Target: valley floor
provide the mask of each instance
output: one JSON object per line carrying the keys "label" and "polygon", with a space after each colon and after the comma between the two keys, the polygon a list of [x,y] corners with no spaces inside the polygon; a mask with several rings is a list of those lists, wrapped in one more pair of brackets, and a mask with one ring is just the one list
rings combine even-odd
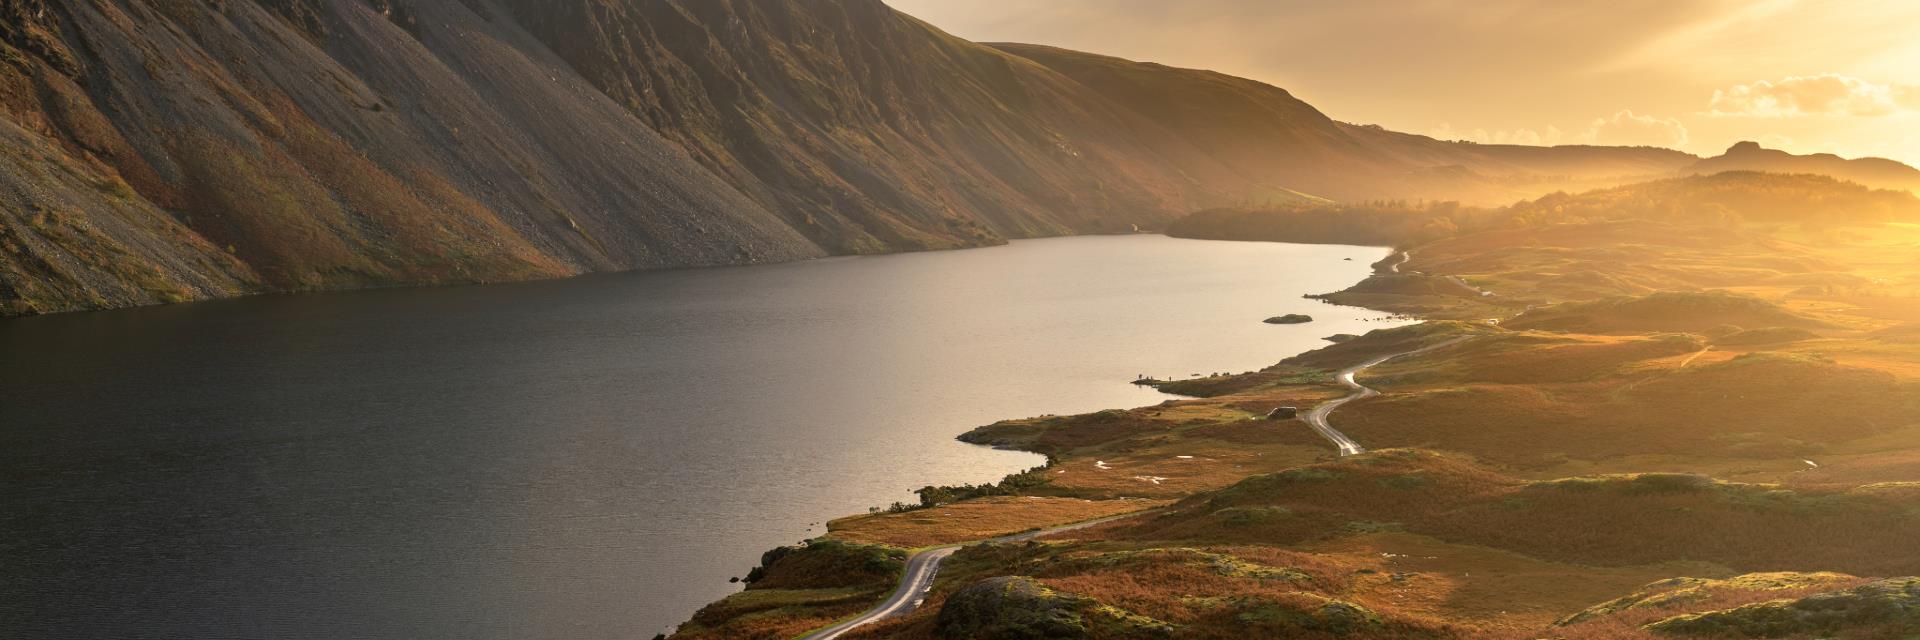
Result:
{"label": "valley floor", "polygon": [[[1909,638],[1920,632],[1920,580],[1920,529],[1920,264],[1912,261],[1920,230],[1896,224],[1821,229],[1617,220],[1490,230],[1432,242],[1329,301],[1419,315],[1429,322],[1346,338],[1254,373],[1176,381],[1162,389],[1188,397],[1148,407],[1006,421],[975,429],[962,440],[1047,454],[1052,464],[993,486],[934,491],[931,507],[838,519],[821,542],[773,555],[746,591],[702,610],[676,638],[791,638],[855,614],[885,596],[908,549],[961,542],[1136,510],[1158,511],[1030,541],[966,546],[946,561],[918,610],[856,629],[845,638],[1647,638],[1664,637]],[[1382,395],[1354,399],[1330,416],[1331,425],[1369,451],[1345,457],[1304,421],[1265,419],[1275,406],[1312,407],[1346,395],[1334,372],[1389,354],[1413,351],[1357,375]]]}

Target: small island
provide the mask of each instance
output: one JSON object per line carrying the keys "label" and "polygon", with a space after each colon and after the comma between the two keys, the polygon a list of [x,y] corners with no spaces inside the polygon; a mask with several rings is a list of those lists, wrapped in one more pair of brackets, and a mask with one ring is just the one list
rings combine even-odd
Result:
{"label": "small island", "polygon": [[1312,322],[1313,318],[1310,316],[1302,314],[1288,314],[1284,315],[1267,318],[1264,322],[1268,324],[1302,324]]}

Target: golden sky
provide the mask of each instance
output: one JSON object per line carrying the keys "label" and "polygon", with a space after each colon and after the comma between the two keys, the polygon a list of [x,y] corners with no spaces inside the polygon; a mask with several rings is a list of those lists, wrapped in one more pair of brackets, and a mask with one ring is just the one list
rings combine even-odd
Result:
{"label": "golden sky", "polygon": [[1292,0],[887,0],[888,4],[969,40],[1039,43],[1248,77],[1283,87],[1337,119],[1453,139],[1540,144],[1652,144],[1712,155],[1743,139],[1799,153],[1832,152],[1851,157],[1872,155],[1920,165],[1920,0],[1612,0],[1435,0],[1315,2]]}

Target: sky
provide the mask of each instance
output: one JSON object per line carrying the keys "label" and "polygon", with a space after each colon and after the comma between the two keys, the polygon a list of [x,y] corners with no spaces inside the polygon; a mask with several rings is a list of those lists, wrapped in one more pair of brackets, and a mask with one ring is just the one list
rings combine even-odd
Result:
{"label": "sky", "polygon": [[1345,0],[887,0],[889,5],[966,39],[1044,44],[1178,66],[1209,69],[1279,85],[1336,119],[1443,138],[1530,144],[1658,145],[1711,156],[1744,139],[1798,153],[1829,152],[1849,157],[1880,156],[1920,165],[1920,1],[1910,0],[1579,0]]}

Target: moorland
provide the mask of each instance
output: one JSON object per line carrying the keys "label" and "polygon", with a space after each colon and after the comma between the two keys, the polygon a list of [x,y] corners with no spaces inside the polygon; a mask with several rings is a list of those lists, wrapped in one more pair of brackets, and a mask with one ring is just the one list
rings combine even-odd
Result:
{"label": "moorland", "polygon": [[[1904,638],[1920,632],[1920,515],[1920,262],[1920,198],[1818,176],[1728,172],[1533,199],[1498,208],[1403,202],[1204,211],[1173,225],[1173,234],[1255,240],[1340,241],[1349,228],[1401,248],[1367,280],[1321,299],[1417,315],[1426,322],[1347,337],[1258,371],[1171,381],[1161,389],[1178,397],[1154,406],[1002,421],[960,436],[968,442],[1045,453],[1050,463],[990,486],[924,488],[922,503],[840,519],[812,543],[770,553],[746,590],[699,612],[675,638],[790,638],[860,612],[889,592],[912,551],[1128,512],[1139,515],[1029,541],[965,545],[946,561],[917,610],[855,629],[846,638]],[[1346,457],[1299,419],[1266,419],[1275,406],[1310,407],[1348,394],[1333,373],[1378,357],[1428,348],[1363,371],[1358,380],[1382,394],[1341,405],[1331,424],[1369,450]],[[1326,216],[1329,208],[1367,211],[1354,217]]]}

